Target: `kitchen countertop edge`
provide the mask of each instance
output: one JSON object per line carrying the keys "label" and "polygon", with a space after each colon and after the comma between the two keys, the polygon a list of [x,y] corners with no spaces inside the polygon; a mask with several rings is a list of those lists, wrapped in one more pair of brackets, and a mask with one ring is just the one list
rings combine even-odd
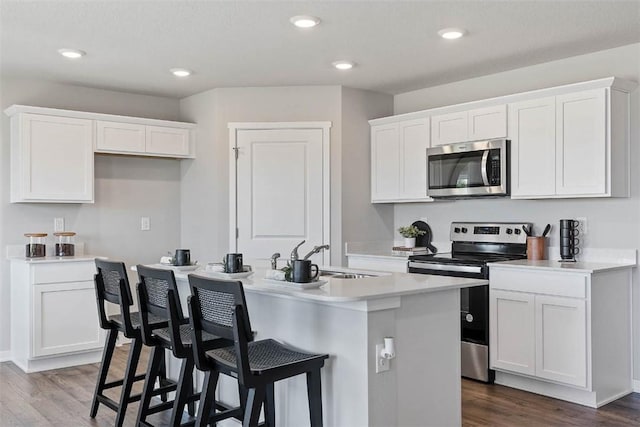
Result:
{"label": "kitchen countertop edge", "polygon": [[638,264],[630,263],[610,263],[588,262],[560,262],[556,260],[515,260],[513,261],[506,261],[487,264],[491,268],[521,269],[528,270],[544,270],[560,272],[596,273],[620,269],[633,268]]}

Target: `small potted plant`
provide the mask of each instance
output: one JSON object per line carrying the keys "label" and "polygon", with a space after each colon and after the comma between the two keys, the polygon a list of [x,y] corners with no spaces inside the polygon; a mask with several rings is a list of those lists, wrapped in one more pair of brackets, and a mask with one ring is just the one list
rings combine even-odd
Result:
{"label": "small potted plant", "polygon": [[404,239],[404,247],[411,248],[415,247],[416,237],[426,234],[426,232],[420,229],[413,225],[408,226],[399,227],[398,231]]}

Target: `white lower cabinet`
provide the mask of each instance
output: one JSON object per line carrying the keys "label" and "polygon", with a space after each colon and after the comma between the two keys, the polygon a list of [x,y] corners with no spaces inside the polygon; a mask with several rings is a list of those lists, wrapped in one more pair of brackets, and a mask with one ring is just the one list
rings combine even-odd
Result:
{"label": "white lower cabinet", "polygon": [[598,407],[631,392],[631,344],[630,340],[631,318],[629,305],[631,277],[631,268],[608,271],[552,271],[548,269],[501,267],[496,265],[490,267],[490,367],[496,370],[496,382],[505,385],[593,407]]}
{"label": "white lower cabinet", "polygon": [[11,263],[11,352],[14,363],[26,372],[32,372],[96,362],[100,360],[105,335],[99,324],[93,278],[95,268],[93,258],[87,258],[78,261],[66,260],[62,261],[48,260],[29,261],[22,259],[13,259]]}

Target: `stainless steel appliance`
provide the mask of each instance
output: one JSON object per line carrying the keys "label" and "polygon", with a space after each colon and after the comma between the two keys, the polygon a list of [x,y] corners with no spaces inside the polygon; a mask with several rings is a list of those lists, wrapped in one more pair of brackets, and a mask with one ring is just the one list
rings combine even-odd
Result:
{"label": "stainless steel appliance", "polygon": [[[450,237],[452,244],[452,252],[427,255],[415,255],[409,257],[408,268],[409,273],[415,273],[489,279],[488,263],[509,260],[526,258],[526,236],[521,226],[531,226],[531,223],[487,223],[453,222],[450,228]],[[489,285],[461,289],[461,346],[462,376],[490,383],[494,382],[495,372],[489,368]]]}
{"label": "stainless steel appliance", "polygon": [[460,198],[484,196],[505,196],[509,194],[509,141],[505,139],[494,139],[496,140],[481,141],[438,146],[427,150],[428,180],[427,195],[434,198]]}

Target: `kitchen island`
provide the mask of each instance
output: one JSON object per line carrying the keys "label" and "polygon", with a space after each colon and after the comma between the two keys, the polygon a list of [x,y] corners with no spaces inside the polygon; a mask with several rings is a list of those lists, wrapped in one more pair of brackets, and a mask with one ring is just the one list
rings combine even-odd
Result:
{"label": "kitchen island", "polygon": [[[266,270],[257,270],[251,277],[242,279],[244,286],[251,323],[257,339],[273,338],[307,351],[331,355],[322,371],[322,386],[324,423],[328,426],[362,427],[369,426],[459,426],[461,422],[460,335],[460,288],[488,284],[485,280],[401,273],[379,273],[374,277],[344,279],[322,276],[327,283],[316,289],[302,290],[264,280]],[[296,426],[309,425],[305,376],[300,376],[275,384],[277,425]],[[390,369],[376,374],[376,345],[383,344],[383,337],[394,337],[396,357],[390,361]],[[191,273],[213,278],[217,274],[198,270],[193,272],[176,272],[181,302],[185,309],[189,292],[187,275]],[[237,404],[237,386],[231,378],[221,378],[219,385],[220,400]],[[178,364],[169,362],[170,373],[177,376]]]}

